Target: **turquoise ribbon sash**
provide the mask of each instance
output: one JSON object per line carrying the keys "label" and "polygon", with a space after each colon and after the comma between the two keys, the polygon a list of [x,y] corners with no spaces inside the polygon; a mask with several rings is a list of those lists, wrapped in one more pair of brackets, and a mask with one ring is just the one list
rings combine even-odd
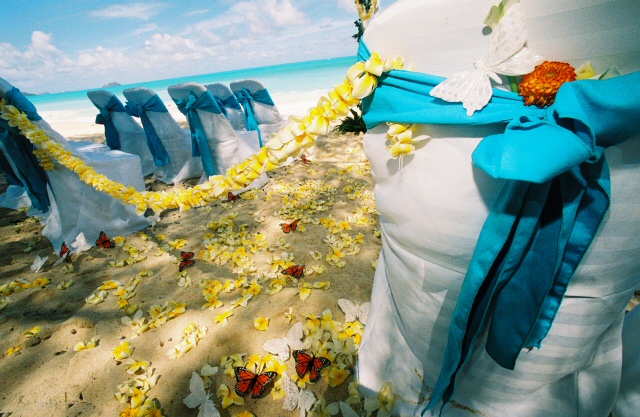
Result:
{"label": "turquoise ribbon sash", "polygon": [[[482,140],[472,155],[473,164],[495,177],[508,180],[483,226],[454,311],[441,371],[430,400],[423,413],[442,402],[446,404],[454,393],[456,375],[471,357],[474,344],[489,321],[486,346],[487,353],[502,367],[514,369],[518,354],[525,348],[540,347],[552,324],[571,278],[592,241],[609,206],[609,171],[603,150],[632,138],[640,132],[640,72],[603,81],[579,81],[563,84],[554,104],[546,109],[524,106],[521,98],[514,93],[496,90],[487,106],[469,118],[461,103],[450,103],[431,97],[428,92],[443,79],[429,75],[397,70],[382,75],[374,93],[363,101],[363,116],[368,128],[383,122],[470,125],[509,122],[504,134],[490,136]],[[365,60],[370,54],[362,42],[358,57]]]}
{"label": "turquoise ribbon sash", "polygon": [[[44,170],[33,153],[34,147],[32,143],[19,132],[17,128],[13,128],[9,126],[8,121],[0,118],[0,139],[7,154],[6,156],[12,160],[18,172],[11,171],[19,182],[24,188],[34,208],[42,212],[47,212],[50,206],[50,202],[47,191],[48,178]],[[17,88],[14,87],[6,93],[5,97],[7,104],[12,105],[25,113],[30,120],[35,121],[41,120],[35,107]]]}
{"label": "turquoise ribbon sash", "polygon": [[114,124],[111,113],[114,112],[126,112],[125,107],[115,95],[111,96],[104,108],[103,108],[94,103],[100,112],[96,117],[95,123],[105,125],[105,136],[107,144],[109,148],[119,150],[121,147],[119,133]]}
{"label": "turquoise ribbon sash", "polygon": [[266,89],[260,90],[253,93],[244,87],[243,89],[235,92],[234,93],[238,101],[244,110],[246,122],[246,127],[248,131],[258,131],[259,141],[260,148],[263,144],[258,122],[255,117],[253,106],[253,101],[274,107],[275,105]]}
{"label": "turquoise ribbon sash", "polygon": [[148,147],[153,157],[155,166],[163,166],[167,165],[169,161],[169,156],[146,112],[154,112],[167,113],[168,111],[157,93],[141,106],[141,105],[128,101],[125,106],[125,110],[129,115],[140,118],[144,129]]}
{"label": "turquoise ribbon sash", "polygon": [[217,170],[209,144],[206,133],[197,110],[218,114],[222,114],[222,111],[216,102],[215,98],[211,92],[207,90],[198,98],[194,92],[190,92],[188,100],[174,100],[179,110],[187,117],[190,127],[192,142],[192,152],[193,156],[200,156],[202,160],[204,170],[207,176],[211,176],[220,174]]}
{"label": "turquoise ribbon sash", "polygon": [[[22,183],[13,170],[4,153],[0,151],[0,173],[3,173],[9,185],[13,185],[23,187]],[[4,131],[0,133],[0,135],[5,135]]]}

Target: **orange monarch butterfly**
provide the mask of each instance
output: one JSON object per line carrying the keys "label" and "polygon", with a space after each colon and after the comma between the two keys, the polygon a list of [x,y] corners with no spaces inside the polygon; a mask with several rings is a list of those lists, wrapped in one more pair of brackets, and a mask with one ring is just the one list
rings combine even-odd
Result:
{"label": "orange monarch butterfly", "polygon": [[282,271],[283,274],[291,276],[295,278],[300,278],[304,276],[305,266],[303,265],[292,265],[292,266]]}
{"label": "orange monarch butterfly", "polygon": [[284,233],[289,233],[296,230],[298,222],[301,219],[297,219],[290,223],[281,223],[280,226],[282,229]]}
{"label": "orange monarch butterfly", "polygon": [[259,374],[250,371],[244,367],[236,367],[234,368],[236,379],[235,391],[239,396],[243,397],[250,393],[251,398],[258,398],[265,390],[267,385],[277,377],[277,372],[270,371]]}
{"label": "orange monarch butterfly", "polygon": [[65,262],[71,262],[71,254],[69,253],[70,251],[68,247],[64,241],[61,246],[60,255],[61,258],[66,256]]}
{"label": "orange monarch butterfly", "polygon": [[235,201],[240,199],[240,196],[236,195],[235,196],[232,192],[228,192],[227,201]]}
{"label": "orange monarch butterfly", "polygon": [[303,350],[295,350],[293,354],[296,364],[296,372],[299,377],[302,378],[308,373],[310,382],[316,382],[320,377],[320,371],[326,367],[330,366],[332,362],[328,359],[323,357],[315,357],[315,355],[309,355]]}
{"label": "orange monarch butterfly", "polygon": [[193,265],[195,262],[195,260],[191,258],[195,257],[194,256],[194,252],[181,252],[181,258],[182,260],[179,265],[179,272],[181,272],[186,268]]}
{"label": "orange monarch butterfly", "polygon": [[115,244],[110,240],[104,232],[105,231],[101,231],[99,237],[96,242],[96,245],[101,248],[114,248]]}
{"label": "orange monarch butterfly", "polygon": [[307,159],[305,154],[304,153],[301,157],[301,161],[305,164],[307,164],[311,162],[309,159]]}

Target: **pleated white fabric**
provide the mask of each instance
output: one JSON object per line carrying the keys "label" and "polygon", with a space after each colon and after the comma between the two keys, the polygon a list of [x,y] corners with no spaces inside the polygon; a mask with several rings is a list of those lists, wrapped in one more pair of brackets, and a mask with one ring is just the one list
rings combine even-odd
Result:
{"label": "pleated white fabric", "polygon": [[[382,248],[374,280],[371,308],[359,354],[358,376],[362,392],[373,396],[385,382],[390,382],[397,399],[394,415],[407,416],[421,415],[440,372],[451,318],[465,274],[482,227],[503,183],[472,166],[471,155],[481,138],[504,131],[504,125],[480,126],[422,126],[416,134],[427,134],[433,138],[418,145],[415,152],[404,158],[403,170],[386,149],[386,125],[372,129],[364,136],[365,151],[372,168],[377,208],[381,215]],[[625,346],[640,333],[637,320],[624,320],[624,311],[635,290],[640,288],[640,210],[640,131],[638,138],[605,151],[611,170],[611,207],[593,243],[572,280],[549,335],[543,341],[541,348],[522,352],[513,371],[499,367],[485,352],[484,340],[480,340],[468,365],[461,372],[453,399],[443,410],[442,416],[541,417],[607,417],[615,407],[616,417],[635,417],[639,416],[638,352]],[[489,0],[420,1],[400,0],[371,22],[364,37],[368,47],[388,59],[400,55],[417,70],[447,76],[473,64],[464,60],[483,59],[487,41],[481,36],[482,22],[493,2]],[[611,56],[600,43],[584,52],[575,20],[589,15],[591,24],[604,29],[606,39],[620,28],[598,24],[624,14],[621,25],[640,12],[632,1],[618,1],[613,5],[600,1],[579,3],[566,0],[533,2],[522,0],[522,4],[534,18],[530,38],[555,46],[553,59]],[[623,39],[624,48],[608,64],[623,62],[628,71],[640,69],[640,54]],[[603,15],[610,7],[624,9]],[[625,331],[623,364],[623,322]]]}

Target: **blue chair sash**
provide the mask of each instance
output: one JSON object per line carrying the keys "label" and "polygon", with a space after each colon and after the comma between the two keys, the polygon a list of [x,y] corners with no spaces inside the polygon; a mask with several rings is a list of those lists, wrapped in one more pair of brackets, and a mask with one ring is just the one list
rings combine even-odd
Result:
{"label": "blue chair sash", "polygon": [[[495,177],[507,180],[482,229],[454,311],[441,371],[430,400],[423,413],[442,402],[446,404],[453,394],[457,374],[470,358],[477,339],[489,321],[486,346],[487,353],[502,367],[513,370],[521,349],[540,347],[550,328],[572,277],[594,237],[609,206],[610,183],[608,165],[604,156],[604,149],[630,139],[640,131],[640,72],[603,81],[579,81],[563,84],[554,104],[546,109],[525,107],[520,97],[513,93],[496,90],[487,106],[469,118],[460,103],[450,103],[431,97],[428,92],[443,79],[429,75],[398,70],[383,74],[373,95],[363,101],[363,116],[368,128],[383,122],[469,125],[509,122],[503,134],[490,136],[482,140],[472,155],[473,164]],[[358,57],[366,59],[370,53],[362,42]]]}
{"label": "blue chair sash", "polygon": [[234,93],[239,103],[242,107],[244,111],[246,122],[246,127],[248,131],[258,131],[259,141],[260,147],[262,147],[263,143],[260,130],[259,129],[259,125],[255,117],[253,106],[253,102],[255,101],[266,105],[275,106],[275,105],[266,89],[260,90],[253,93],[244,87],[243,89],[235,92]]}
{"label": "blue chair sash", "polygon": [[99,109],[100,113],[96,117],[95,123],[105,125],[105,136],[107,144],[109,148],[119,150],[121,147],[120,139],[118,130],[116,128],[112,119],[111,112],[126,112],[125,108],[118,98],[115,95],[111,97],[103,109],[95,103],[93,104]]}
{"label": "blue chair sash", "polygon": [[202,160],[204,170],[207,176],[211,176],[219,174],[214,162],[211,149],[203,126],[197,111],[203,111],[218,114],[223,114],[222,110],[218,105],[214,96],[210,91],[206,91],[198,98],[194,92],[190,92],[188,100],[174,100],[179,110],[187,117],[190,127],[192,142],[192,152],[193,156],[200,156]]}
{"label": "blue chair sash", "polygon": [[141,106],[141,105],[128,101],[125,106],[125,110],[129,115],[140,118],[144,129],[148,147],[153,157],[155,166],[163,166],[167,165],[169,161],[169,157],[154,127],[146,113],[151,112],[167,113],[168,111],[157,93]]}
{"label": "blue chair sash", "polygon": [[[48,178],[44,170],[33,153],[34,148],[31,142],[19,133],[16,128],[11,128],[6,120],[0,118],[0,140],[3,144],[8,156],[13,161],[18,173],[11,170],[25,190],[32,203],[33,207],[42,212],[48,211],[50,206],[50,202],[47,191]],[[33,121],[41,120],[41,118],[37,113],[35,106],[14,86],[5,96],[7,103],[26,113],[27,117]]]}
{"label": "blue chair sash", "polygon": [[[21,181],[15,173],[3,152],[0,152],[0,174],[4,173],[6,179],[9,185],[13,185],[17,186],[24,187]],[[0,135],[4,136],[6,132],[2,131]],[[4,143],[4,141],[1,142]]]}

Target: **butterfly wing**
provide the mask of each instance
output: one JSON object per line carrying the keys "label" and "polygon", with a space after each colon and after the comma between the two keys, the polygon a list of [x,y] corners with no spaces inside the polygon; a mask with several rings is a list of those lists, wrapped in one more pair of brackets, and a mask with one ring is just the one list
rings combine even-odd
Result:
{"label": "butterfly wing", "polygon": [[285,393],[285,397],[282,409],[292,411],[298,406],[300,397],[300,392],[297,386],[289,376],[285,373],[283,376],[283,385]]}
{"label": "butterfly wing", "polygon": [[320,378],[320,374],[321,370],[331,365],[331,361],[329,359],[322,357],[314,357],[312,361],[309,378],[310,382],[316,382]]}
{"label": "butterfly wing", "polygon": [[195,262],[195,260],[191,259],[186,259],[188,260],[181,261],[179,265],[179,272],[181,272],[188,267],[192,266]]}
{"label": "butterfly wing", "polygon": [[281,223],[280,225],[284,233],[290,233],[292,229],[291,228],[291,224],[289,223]]}
{"label": "butterfly wing", "polygon": [[300,416],[305,417],[306,413],[309,412],[314,405],[316,401],[316,399],[312,391],[308,390],[302,390],[300,393],[300,397],[298,401],[298,406],[300,410]]}
{"label": "butterfly wing", "polygon": [[181,254],[182,261],[183,260],[188,260],[193,258],[194,256],[194,252],[186,252],[182,251]]}
{"label": "butterfly wing", "polygon": [[251,392],[251,388],[257,375],[244,367],[235,367],[234,370],[236,378],[235,392],[242,397],[246,396],[247,394]]}
{"label": "butterfly wing", "polygon": [[286,361],[289,357],[289,353],[290,349],[286,339],[279,338],[277,339],[273,339],[268,341],[263,344],[263,349],[270,353],[277,355],[282,361]]}
{"label": "butterfly wing", "polygon": [[115,247],[114,243],[108,238],[104,231],[101,231],[98,240],[96,241],[96,245],[101,248],[111,248]]}
{"label": "butterfly wing", "polygon": [[300,278],[304,276],[305,266],[303,265],[295,265],[296,268],[293,275],[296,278]]}
{"label": "butterfly wing", "polygon": [[542,57],[538,56],[535,52],[525,47],[528,36],[525,23],[522,17],[521,4],[513,4],[508,10],[494,30],[490,38],[489,53],[485,65],[494,72],[512,76],[525,74],[533,71],[536,65],[542,62]]}
{"label": "butterfly wing", "polygon": [[256,398],[260,397],[265,390],[267,385],[277,377],[277,372],[272,372],[268,371],[270,372],[265,372],[256,376],[251,393],[251,398]]}
{"label": "butterfly wing", "polygon": [[197,417],[220,417],[220,413],[219,412],[216,408],[214,402],[210,399],[206,399],[202,404],[200,408],[200,410]]}
{"label": "butterfly wing", "polygon": [[193,372],[189,383],[190,393],[183,401],[186,406],[190,408],[195,408],[200,406],[204,402],[208,399],[204,386],[203,382],[199,375],[195,372]]}
{"label": "butterfly wing", "polygon": [[352,322],[356,320],[357,316],[357,309],[355,305],[350,301],[346,299],[339,299],[338,302],[339,307],[341,308],[345,315],[345,322]]}
{"label": "butterfly wing", "polygon": [[431,95],[449,102],[462,102],[463,106],[467,111],[467,115],[472,116],[474,112],[483,108],[490,101],[492,94],[492,89],[488,73],[481,69],[477,69],[470,71],[464,71],[456,73],[448,79],[442,82],[432,89]]}
{"label": "butterfly wing", "polygon": [[[302,322],[298,322],[293,326],[291,328],[287,334],[286,341],[292,350],[302,350],[304,347],[304,343],[301,341],[304,336],[304,328]],[[288,354],[287,357],[288,360]]]}
{"label": "butterfly wing", "polygon": [[293,354],[296,365],[296,372],[299,378],[303,378],[304,376],[310,369],[314,358],[302,350],[295,350]]}
{"label": "butterfly wing", "polygon": [[358,307],[358,317],[359,321],[363,324],[367,324],[366,323],[368,319],[368,315],[370,310],[370,302],[368,302],[363,304]]}
{"label": "butterfly wing", "polygon": [[297,227],[298,221],[301,219],[298,219],[294,220],[291,224],[291,230],[294,231],[298,228]]}

